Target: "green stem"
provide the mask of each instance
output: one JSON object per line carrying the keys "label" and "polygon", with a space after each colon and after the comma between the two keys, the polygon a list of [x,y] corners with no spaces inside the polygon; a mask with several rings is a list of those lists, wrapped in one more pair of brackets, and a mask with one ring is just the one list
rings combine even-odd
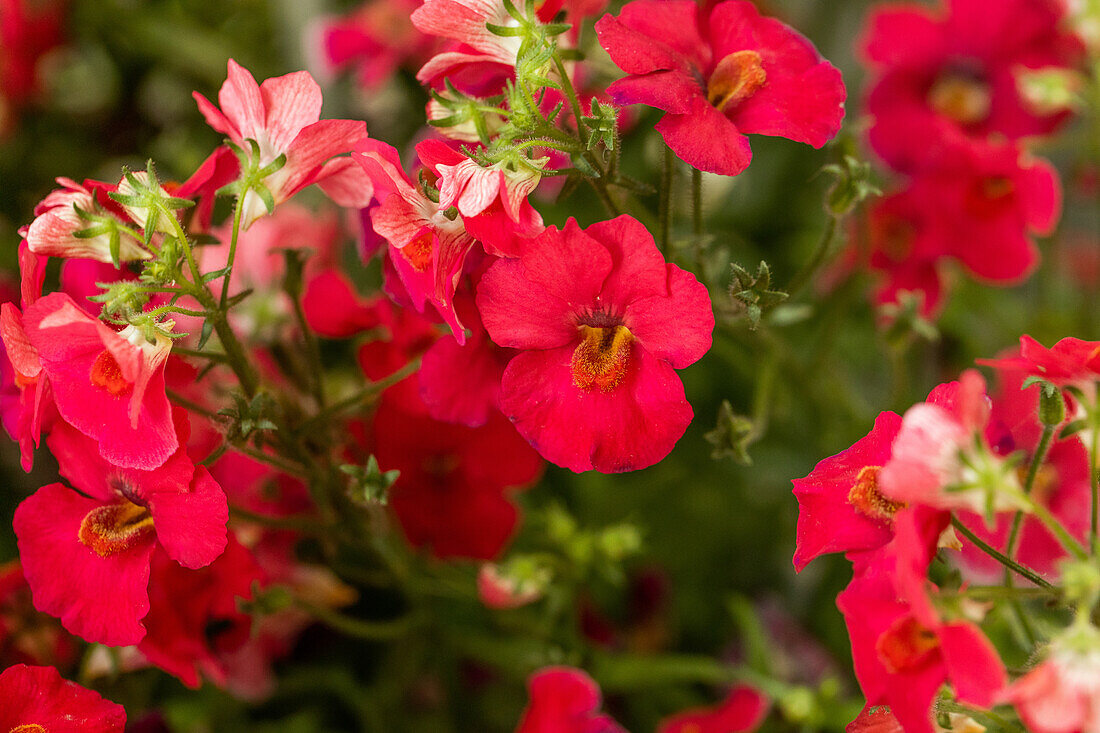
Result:
{"label": "green stem", "polygon": [[298,598],[294,604],[327,626],[351,637],[368,640],[389,640],[398,639],[408,634],[416,624],[417,619],[410,615],[387,621],[367,621],[350,617],[328,608]]}
{"label": "green stem", "polygon": [[310,363],[309,376],[311,391],[318,407],[323,409],[326,403],[323,378],[324,366],[321,360],[320,348],[315,333],[308,323],[305,316],[301,298],[293,298],[295,318],[302,333]]}
{"label": "green stem", "polygon": [[226,266],[227,270],[222,279],[222,288],[218,302],[219,310],[225,311],[227,303],[232,270],[235,260],[235,253],[240,233],[240,227],[243,211],[243,204],[250,188],[246,187],[242,193],[238,196],[235,205],[230,245]]}
{"label": "green stem", "polygon": [[824,231],[810,260],[797,272],[788,285],[787,292],[792,299],[803,287],[809,283],[815,273],[826,260],[830,251],[838,229],[840,218],[830,214]]}
{"label": "green stem", "polygon": [[1056,591],[1056,587],[1044,579],[1036,572],[1024,566],[992,547],[976,535],[956,517],[952,516],[952,526],[979,549],[1009,569],[1035,584],[1050,591]]}
{"label": "green stem", "polygon": [[236,519],[261,525],[266,528],[275,529],[291,530],[309,534],[318,534],[328,531],[328,527],[314,518],[302,516],[290,516],[274,517],[256,513],[238,506],[230,506],[230,517]]}
{"label": "green stem", "polygon": [[314,430],[321,424],[344,411],[358,406],[368,399],[415,373],[420,368],[420,358],[410,362],[400,369],[386,377],[371,383],[352,395],[336,402],[323,409],[302,424],[298,432],[303,434]]}
{"label": "green stem", "polygon": [[560,78],[562,89],[570,105],[577,129],[578,136],[582,144],[587,147],[587,135],[583,119],[583,115],[577,95],[567,72],[563,61],[555,48],[553,55],[553,59]]}
{"label": "green stem", "polygon": [[[1038,447],[1033,455],[1023,489],[1025,495],[1030,495],[1040,468],[1045,459],[1050,447],[1055,426],[1044,426]],[[1006,547],[1006,555],[1014,558],[1023,518],[1023,511],[1016,511]]]}
{"label": "green stem", "polygon": [[198,414],[215,421],[219,421],[223,420],[223,416],[218,415],[209,409],[189,399],[170,389],[166,389],[166,393],[169,400],[185,408],[189,411]]}
{"label": "green stem", "polygon": [[257,461],[271,466],[285,473],[307,479],[308,475],[301,465],[296,465],[276,456],[250,447],[245,445],[233,445],[232,449],[249,457]]}

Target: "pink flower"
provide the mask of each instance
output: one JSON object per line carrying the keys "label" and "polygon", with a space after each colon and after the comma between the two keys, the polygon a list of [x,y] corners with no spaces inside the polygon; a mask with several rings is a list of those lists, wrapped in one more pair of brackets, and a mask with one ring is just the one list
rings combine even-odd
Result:
{"label": "pink flower", "polygon": [[522,351],[506,367],[501,386],[501,407],[522,434],[546,459],[575,471],[619,472],[648,467],[668,454],[694,416],[675,371],[693,364],[710,348],[714,320],[708,291],[691,274],[665,262],[645,227],[627,215],[593,225],[583,232],[572,218],[561,231],[551,227],[524,248],[519,259],[496,261],[479,283],[477,303],[489,335],[498,345]]}
{"label": "pink flower", "polygon": [[156,344],[150,344],[131,326],[120,333],[84,312],[67,294],[53,293],[31,303],[23,317],[26,342],[36,352],[41,364],[41,374],[48,378],[58,412],[64,420],[99,443],[99,449],[104,458],[115,465],[148,470],[160,465],[175,451],[178,445],[164,386],[164,364],[170,349],[169,339],[161,337]]}
{"label": "pink flower", "polygon": [[739,733],[756,730],[762,723],[767,715],[769,706],[768,699],[750,686],[736,686],[721,704],[715,707],[685,711],[662,721],[656,733]]}
{"label": "pink flower", "polygon": [[595,682],[581,670],[567,667],[548,667],[535,672],[528,680],[530,702],[523,714],[515,733],[625,733],[624,729],[608,716],[598,712],[601,704],[600,691]]}
{"label": "pink flower", "polygon": [[904,172],[921,168],[927,151],[945,139],[962,136],[983,140],[995,133],[1010,140],[1051,132],[1068,116],[1064,113],[1044,114],[1028,105],[1021,95],[1016,77],[1021,70],[1071,65],[1080,53],[1080,45],[1062,25],[1064,10],[1059,0],[1005,0],[992,5],[982,0],[948,0],[935,9],[911,3],[885,4],[875,9],[868,18],[864,50],[869,63],[877,73],[866,104],[874,123],[869,134],[871,145],[891,166]]}
{"label": "pink flower", "polygon": [[[19,505],[13,520],[25,573],[38,609],[60,618],[66,629],[90,641],[120,646],[137,643],[146,632],[140,621],[148,610],[149,557],[158,542],[175,561],[192,569],[211,563],[225,548],[228,511],[224,494],[204,467],[195,467],[182,447],[161,466],[151,471],[115,467],[102,460],[93,441],[62,422],[50,434],[50,446],[59,461],[61,471],[84,496],[56,483],[43,487]],[[186,415],[181,410],[177,415],[178,429],[185,443],[188,431]]]}
{"label": "pink flower", "polygon": [[1091,655],[1056,653],[1011,685],[1004,696],[1005,700],[1013,704],[1029,731],[1036,733],[1100,733],[1100,654],[1094,649]]}
{"label": "pink flower", "polygon": [[820,148],[838,132],[844,113],[845,89],[838,70],[822,59],[809,41],[776,19],[761,17],[753,4],[742,0],[726,0],[701,11],[692,0],[635,0],[624,7],[619,17],[605,16],[595,25],[602,46],[629,76],[612,84],[609,91],[618,104],[643,103],[668,112],[656,126],[669,147],[684,161],[703,171],[736,176],[748,166],[752,155],[746,133],[780,136]]}
{"label": "pink flower", "polygon": [[892,527],[893,517],[902,505],[883,496],[879,488],[879,473],[890,458],[892,444],[901,426],[901,417],[892,412],[884,412],[879,415],[871,432],[843,452],[819,462],[806,478],[794,479],[794,493],[799,502],[799,514],[794,565],[799,572],[813,559],[825,553],[871,550],[886,544],[893,536]]}
{"label": "pink flower", "polygon": [[321,62],[330,72],[355,65],[360,88],[374,90],[388,82],[401,67],[412,62],[418,65],[426,59],[437,41],[416,29],[409,16],[420,7],[420,0],[368,0],[346,16],[325,20],[317,30],[316,41]]}
{"label": "pink flower", "polygon": [[33,2],[29,0],[0,0],[0,138],[10,132],[17,120],[18,112],[39,92],[41,84],[39,63],[43,56],[63,40],[63,3],[53,0],[46,2]]}
{"label": "pink flower", "polygon": [[[371,209],[371,227],[389,243],[392,262],[415,308],[422,313],[427,302],[431,302],[452,331],[460,344],[465,342],[465,330],[454,309],[453,298],[468,254],[475,240],[466,232],[462,218],[448,218],[444,207],[430,199],[422,188],[413,184],[404,172],[396,148],[375,140],[365,138],[356,148],[354,156],[372,181],[378,205]],[[427,141],[417,146],[418,155],[430,170],[435,162],[457,163],[467,158],[440,141]]]}
{"label": "pink flower", "polygon": [[[259,147],[259,166],[266,166],[282,155],[286,155],[286,164],[263,180],[278,205],[305,187],[317,183],[339,205],[360,208],[367,205],[371,196],[370,183],[355,164],[345,156],[366,133],[365,122],[349,120],[320,120],[322,97],[320,88],[307,72],[301,71],[266,80],[259,86],[248,71],[231,59],[228,63],[228,78],[219,91],[221,110],[196,91],[193,95],[209,125],[246,151],[250,150],[247,139],[255,140]],[[247,229],[254,220],[267,213],[262,201],[252,190],[245,195],[242,227]]]}
{"label": "pink flower", "polygon": [[[414,26],[423,33],[449,39],[461,45],[455,49],[442,52],[431,58],[417,73],[417,79],[424,84],[430,84],[470,65],[483,66],[514,67],[522,38],[514,36],[499,36],[488,30],[487,23],[503,26],[515,25],[515,20],[508,14],[501,0],[426,0],[411,16]],[[511,68],[499,68],[495,74],[505,75]]]}
{"label": "pink flower", "polygon": [[[63,187],[53,191],[35,207],[35,218],[26,230],[25,236],[31,252],[39,255],[70,258],[85,258],[112,263],[110,248],[111,234],[105,232],[89,237],[77,237],[77,232],[88,230],[95,231],[103,225],[79,216],[77,209],[86,214],[114,219],[119,226],[133,227],[134,221],[106,194],[117,190],[117,186],[89,180],[82,185],[68,178],[58,178],[56,182]],[[119,261],[150,259],[153,255],[136,239],[123,231],[119,236]],[[145,222],[138,222],[139,231]]]}
{"label": "pink flower", "polygon": [[17,731],[47,731],[51,733],[123,733],[126,722],[125,710],[119,705],[103,699],[99,694],[62,678],[54,667],[34,667],[19,664],[6,669],[0,676],[0,730]]}
{"label": "pink flower", "polygon": [[993,512],[1018,508],[1019,480],[1014,470],[991,449],[984,435],[990,416],[990,404],[981,375],[973,369],[962,374],[958,383],[946,386],[954,393],[951,399],[915,405],[906,412],[892,448],[892,455],[879,474],[879,485],[884,496],[897,502],[920,504],[946,510],[965,509],[991,516]]}
{"label": "pink flower", "polygon": [[911,733],[933,733],[931,704],[942,684],[950,680],[959,701],[981,707],[991,707],[1006,684],[1006,673],[994,647],[975,625],[967,621],[943,621],[928,597],[927,569],[936,548],[938,538],[949,522],[949,514],[919,507],[902,510],[895,517],[896,538],[884,548],[855,559],[856,576],[836,601],[845,618],[851,641],[856,676],[870,706],[887,705],[903,729]]}
{"label": "pink flower", "polygon": [[502,163],[483,168],[469,157],[451,165],[439,164],[434,166],[439,176],[439,206],[443,211],[454,205],[461,214],[467,231],[482,243],[488,253],[497,256],[517,257],[517,239],[534,237],[544,229],[542,218],[527,199],[539,184],[540,174],[530,170],[513,170]]}
{"label": "pink flower", "polygon": [[0,308],[0,337],[3,341],[7,357],[12,367],[14,383],[19,392],[18,401],[4,415],[4,425],[10,436],[19,443],[22,469],[29,472],[33,465],[34,449],[39,446],[42,429],[50,423],[54,413],[49,380],[42,367],[42,363],[37,350],[27,337],[22,315],[12,303],[4,303]]}

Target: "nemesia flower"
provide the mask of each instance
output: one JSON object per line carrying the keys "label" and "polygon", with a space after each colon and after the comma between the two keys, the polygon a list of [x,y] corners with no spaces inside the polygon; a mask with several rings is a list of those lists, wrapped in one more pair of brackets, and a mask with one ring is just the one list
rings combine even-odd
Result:
{"label": "nemesia flower", "polygon": [[138,650],[149,662],[179,679],[185,685],[196,689],[204,676],[216,685],[224,687],[229,683],[229,660],[249,639],[251,617],[237,609],[237,598],[251,599],[253,582],[264,581],[264,574],[248,551],[231,535],[225,551],[209,565],[200,569],[188,569],[172,561],[166,553],[157,550],[151,560],[149,613],[145,620],[148,632],[138,645]]}
{"label": "nemesia flower", "polygon": [[794,563],[797,571],[801,571],[811,560],[825,553],[875,549],[887,543],[892,536],[892,518],[902,505],[883,496],[878,487],[879,473],[890,458],[891,447],[901,425],[901,417],[892,412],[884,412],[879,415],[871,432],[843,452],[819,462],[807,477],[793,480],[794,493],[799,502],[799,513]]}
{"label": "nemesia flower", "polygon": [[[89,237],[79,237],[75,234],[84,230],[94,230],[100,225],[79,215],[76,208],[88,215],[115,218],[120,226],[133,227],[134,221],[106,194],[117,190],[117,186],[89,180],[82,185],[64,177],[56,179],[61,188],[53,191],[35,207],[35,218],[26,230],[25,236],[31,252],[39,255],[72,258],[86,258],[106,262],[112,262],[110,250],[110,234],[106,232]],[[119,233],[119,261],[150,259],[153,255],[142,246],[141,242],[124,232]],[[145,221],[138,221],[139,230]]]}
{"label": "nemesia flower", "polygon": [[1072,65],[1080,52],[1080,45],[1062,23],[1065,13],[1060,0],[1007,0],[992,4],[979,0],[950,0],[933,9],[913,3],[882,4],[871,12],[863,45],[868,62],[877,73],[865,105],[874,122],[868,136],[875,151],[893,167],[907,173],[922,167],[927,151],[943,140],[962,136],[973,139],[985,139],[994,133],[1010,140],[1052,132],[1068,114],[1045,114],[1029,105],[1022,96],[1016,78],[1021,70]]}
{"label": "nemesia flower", "polygon": [[[266,80],[259,86],[248,71],[231,59],[228,63],[228,78],[219,91],[221,110],[196,91],[193,95],[209,125],[246,151],[250,149],[245,139],[255,140],[259,146],[260,167],[266,166],[285,153],[286,164],[263,180],[278,205],[305,187],[317,183],[338,205],[360,208],[367,205],[371,196],[371,185],[359,168],[345,155],[366,133],[365,122],[349,120],[320,120],[322,97],[320,88],[307,72],[301,71]],[[262,200],[252,190],[245,194],[241,227],[246,230],[253,221],[267,213]]]}
{"label": "nemesia flower", "polygon": [[781,136],[819,148],[838,133],[844,113],[845,88],[838,70],[822,59],[809,41],[776,19],[761,17],[753,4],[744,0],[727,0],[702,9],[692,0],[635,0],[625,5],[618,17],[605,16],[595,24],[600,43],[628,76],[612,84],[608,90],[618,105],[643,103],[668,112],[655,126],[671,149],[684,161],[700,170],[725,175],[737,175],[748,166],[752,154],[746,134]]}
{"label": "nemesia flower", "polygon": [[99,694],[64,679],[55,668],[20,665],[11,666],[0,674],[0,699],[5,703],[0,708],[0,729],[21,733],[44,731],[51,733],[123,733],[127,717],[122,706],[103,699]]}
{"label": "nemesia flower", "polygon": [[1070,337],[1059,340],[1054,346],[1047,348],[1030,336],[1025,335],[1020,338],[1020,355],[981,362],[995,367],[1019,369],[1032,376],[1038,376],[1059,386],[1073,385],[1088,389],[1100,376],[1100,342],[1088,341]]}
{"label": "nemesia flower", "polygon": [[601,696],[597,684],[583,671],[567,667],[547,667],[536,672],[528,678],[529,703],[514,733],[626,733],[609,715],[598,713],[601,703]]}
{"label": "nemesia flower", "polygon": [[[452,331],[461,345],[465,339],[465,330],[454,309],[453,298],[467,256],[474,242],[460,218],[449,219],[440,203],[432,201],[422,189],[412,183],[404,171],[395,148],[379,141],[364,138],[356,147],[354,156],[372,182],[377,205],[371,209],[370,219],[372,228],[389,243],[392,263],[416,310],[423,313],[426,302],[431,302]],[[426,141],[416,147],[422,161],[446,159],[456,163],[466,158],[440,141]],[[450,0],[431,0],[436,3]]]}
{"label": "nemesia flower", "polygon": [[178,444],[164,387],[164,364],[170,349],[169,339],[161,337],[152,345],[131,325],[121,332],[86,314],[67,294],[53,293],[33,302],[22,316],[26,341],[37,353],[43,374],[49,379],[58,412],[64,420],[99,443],[99,449],[104,458],[115,465],[147,470],[162,464],[176,449]]}
{"label": "nemesia flower", "polygon": [[990,404],[985,392],[984,380],[977,371],[969,370],[961,375],[953,405],[944,405],[928,402],[915,405],[906,412],[893,445],[891,457],[878,474],[878,483],[885,498],[909,504],[921,504],[947,510],[966,509],[991,516],[992,512],[1020,507],[1015,495],[1020,489],[1018,476],[988,446],[983,435],[990,416]]}
{"label": "nemesia flower", "polygon": [[418,66],[425,61],[438,42],[415,28],[409,16],[421,6],[420,0],[369,0],[344,17],[325,19],[315,31],[316,51],[320,61],[330,73],[349,66],[355,66],[360,87],[367,90],[376,89],[389,81],[400,67],[413,62]]}
{"label": "nemesia flower", "polygon": [[855,557],[855,577],[836,601],[845,618],[851,641],[856,676],[870,706],[888,705],[904,731],[911,733],[933,733],[931,705],[940,687],[949,680],[959,701],[980,707],[991,707],[1007,683],[1005,669],[993,646],[975,625],[965,620],[944,621],[927,596],[931,586],[926,574],[939,537],[949,522],[949,515],[922,507],[901,509],[895,517],[896,536],[887,547]]}
{"label": "nemesia flower", "polygon": [[[887,705],[872,705],[868,704],[861,712],[845,729],[846,733],[906,733]],[[938,733],[984,733],[987,729],[968,716],[958,713],[949,713],[947,716],[948,728],[941,727],[939,717],[934,723],[934,730]]]}
{"label": "nemesia flower", "polygon": [[[1086,626],[1069,632],[1053,642],[1048,658],[1011,685],[1004,694],[1004,700],[1013,704],[1029,731],[1036,733],[1100,733],[1100,636],[1093,627]],[[1084,644],[1067,643],[1069,635],[1082,635]]]}
{"label": "nemesia flower", "polygon": [[505,491],[532,484],[542,471],[542,462],[499,413],[482,427],[472,428],[441,423],[424,416],[408,413],[383,401],[374,419],[374,452],[382,470],[398,469],[402,472],[390,490],[388,500],[410,544],[418,547],[427,546],[434,557],[492,559],[498,555],[512,534],[518,520],[518,509],[506,498]]}
{"label": "nemesia flower", "polygon": [[208,231],[212,223],[213,211],[219,189],[237,179],[239,174],[240,162],[231,149],[225,146],[220,146],[213,151],[187,180],[172,189],[171,193],[178,197],[195,201],[195,206],[191,208],[188,221],[188,230],[194,234]]}
{"label": "nemesia flower", "polygon": [[[59,460],[61,473],[86,495],[81,495],[59,483],[43,487],[17,507],[14,522],[25,573],[37,608],[60,618],[66,629],[90,641],[114,645],[136,644],[146,632],[140,621],[148,610],[149,557],[159,543],[174,561],[194,569],[211,563],[225,548],[228,511],[224,493],[204,467],[195,467],[182,447],[160,467],[147,471],[112,466],[99,456],[95,442],[67,424],[59,423],[49,437],[50,447]],[[186,415],[180,409],[176,416],[178,430],[185,443],[188,431]]]}
{"label": "nemesia flower", "polygon": [[657,729],[657,733],[738,733],[756,730],[766,717],[769,706],[767,698],[753,688],[744,685],[733,688],[722,703],[714,707],[683,712],[662,721]]}
{"label": "nemesia flower", "polygon": [[466,230],[480,242],[490,255],[515,257],[518,253],[515,242],[517,237],[533,237],[544,229],[541,216],[526,199],[539,184],[540,174],[531,170],[515,170],[501,163],[488,167],[482,167],[473,160],[466,158],[454,165],[438,164],[434,166],[439,176],[439,206],[443,211],[454,205],[462,216]]}
{"label": "nemesia flower", "polygon": [[431,84],[440,79],[453,75],[464,67],[472,65],[485,65],[502,67],[495,72],[503,77],[515,64],[522,39],[514,36],[498,36],[487,29],[487,23],[502,26],[513,26],[517,23],[508,13],[500,0],[426,0],[411,16],[413,25],[424,34],[446,38],[461,44],[458,48],[441,52],[429,59],[417,73],[417,79],[424,84]]}
{"label": "nemesia flower", "polygon": [[665,262],[646,228],[627,215],[582,230],[571,218],[562,230],[551,227],[524,247],[518,259],[496,261],[486,272],[478,286],[477,304],[489,335],[498,345],[522,351],[506,367],[501,384],[501,406],[520,432],[546,459],[575,471],[619,472],[647,467],[667,456],[694,416],[675,371],[693,364],[710,348],[714,319],[708,292],[691,274]]}

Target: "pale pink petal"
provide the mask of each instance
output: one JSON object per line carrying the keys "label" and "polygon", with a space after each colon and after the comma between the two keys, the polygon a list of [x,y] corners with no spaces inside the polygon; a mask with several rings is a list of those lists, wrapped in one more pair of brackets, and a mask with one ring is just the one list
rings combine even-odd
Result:
{"label": "pale pink petal", "polygon": [[250,138],[262,143],[266,118],[264,106],[259,87],[251,73],[238,64],[235,60],[229,59],[227,66],[227,78],[219,92],[219,103],[225,116],[239,132],[242,138]]}
{"label": "pale pink petal", "polygon": [[297,134],[303,128],[319,120],[322,104],[322,94],[320,88],[307,71],[298,71],[286,75],[265,80],[259,88],[265,111],[264,128],[267,132],[268,140],[274,149],[280,151],[287,150]]}

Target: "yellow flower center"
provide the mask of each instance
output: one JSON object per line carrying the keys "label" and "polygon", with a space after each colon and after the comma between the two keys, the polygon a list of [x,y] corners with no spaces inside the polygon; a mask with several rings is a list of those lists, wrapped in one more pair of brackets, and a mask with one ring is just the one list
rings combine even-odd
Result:
{"label": "yellow flower center", "polygon": [[107,557],[111,555],[134,547],[153,531],[153,519],[147,508],[123,499],[120,503],[101,506],[91,510],[82,520],[78,535],[81,542],[102,557]]}
{"label": "yellow flower center", "polygon": [[621,325],[603,327],[579,325],[578,329],[581,334],[581,342],[574,351],[571,362],[571,368],[574,386],[586,391],[597,389],[604,392],[609,392],[619,385],[626,373],[630,362],[631,347],[634,337],[626,327]]}
{"label": "yellow flower center", "polygon": [[759,53],[752,50],[742,50],[730,54],[721,59],[710,76],[707,86],[707,97],[709,102],[721,112],[734,107],[753,95],[766,81],[766,73]]}

